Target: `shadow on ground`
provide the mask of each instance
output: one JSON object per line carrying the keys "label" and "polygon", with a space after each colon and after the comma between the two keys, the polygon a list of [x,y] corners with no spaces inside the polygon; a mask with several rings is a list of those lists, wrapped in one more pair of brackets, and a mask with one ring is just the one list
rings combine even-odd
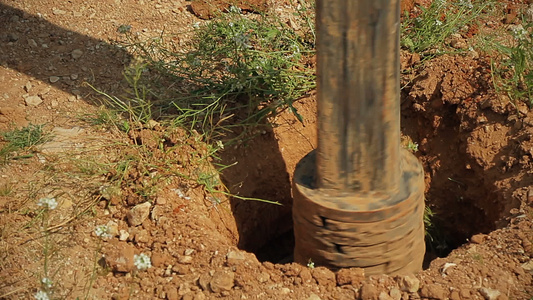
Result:
{"label": "shadow on ground", "polygon": [[84,96],[90,92],[89,88],[81,85],[84,81],[104,90],[116,89],[123,78],[122,71],[131,58],[126,51],[108,42],[73,31],[68,30],[51,23],[43,18],[0,3],[0,66],[11,69],[25,74],[71,94]]}

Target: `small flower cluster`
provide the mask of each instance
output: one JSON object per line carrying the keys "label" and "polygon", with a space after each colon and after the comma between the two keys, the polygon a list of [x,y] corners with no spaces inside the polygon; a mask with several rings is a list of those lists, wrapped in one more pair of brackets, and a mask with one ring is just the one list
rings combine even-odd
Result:
{"label": "small flower cluster", "polygon": [[40,291],[37,292],[34,296],[35,299],[38,300],[48,300],[50,299],[48,295],[45,291],[40,290]]}
{"label": "small flower cluster", "polygon": [[234,6],[233,5],[229,7],[228,11],[231,13],[237,14],[241,14],[242,13],[242,9],[240,7]]}
{"label": "small flower cluster", "polygon": [[99,237],[105,240],[105,239],[109,239],[113,236],[109,233],[109,227],[106,225],[100,225],[95,227],[95,234]]}
{"label": "small flower cluster", "polygon": [[43,277],[45,278],[42,278],[41,282],[43,286],[47,288],[51,288],[52,286],[52,282],[49,278]]}
{"label": "small flower cluster", "polygon": [[151,260],[149,256],[143,253],[139,255],[134,255],[134,264],[138,270],[144,270],[148,269],[152,267]]}
{"label": "small flower cluster", "polygon": [[528,31],[523,28],[524,27],[520,25],[512,28],[513,36],[518,40],[522,40],[526,38],[528,33]]}
{"label": "small flower cluster", "polygon": [[46,209],[52,210],[56,208],[57,206],[57,202],[55,198],[41,198],[40,200],[39,198],[37,205],[42,207]]}

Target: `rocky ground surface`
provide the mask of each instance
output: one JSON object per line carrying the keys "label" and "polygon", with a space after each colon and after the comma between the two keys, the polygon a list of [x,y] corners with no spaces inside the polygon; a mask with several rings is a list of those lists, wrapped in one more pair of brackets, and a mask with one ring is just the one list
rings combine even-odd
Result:
{"label": "rocky ground surface", "polygon": [[[178,172],[193,172],[188,169],[198,145],[178,130],[167,137],[169,150],[163,153],[157,146],[164,133],[158,124],[133,131],[127,136],[108,128],[89,125],[86,117],[99,112],[98,96],[84,82],[110,93],[122,93],[124,67],[134,58],[120,46],[117,27],[130,24],[133,32],[146,37],[183,32],[213,16],[207,1],[163,0],[154,1],[140,0],[64,1],[54,0],[3,0],[0,4],[0,130],[42,123],[53,138],[32,150],[32,154],[0,166],[0,299],[30,299],[42,286],[43,273],[51,276],[53,299],[282,299],[531,299],[533,295],[533,113],[525,104],[513,105],[508,98],[493,91],[490,75],[490,58],[471,50],[467,55],[440,56],[402,79],[402,134],[420,145],[416,154],[426,169],[426,199],[437,216],[435,223],[446,235],[446,243],[456,249],[438,259],[438,249],[428,249],[427,266],[420,273],[397,276],[365,276],[364,270],[356,268],[336,271],[290,263],[285,256],[291,248],[290,180],[296,163],[316,145],[316,100],[313,93],[294,104],[305,121],[300,123],[286,111],[270,122],[277,125],[247,143],[227,149],[220,155],[226,163],[240,162],[222,174],[223,181],[240,195],[279,201],[283,206],[229,199],[218,204],[202,187],[178,177],[149,185],[156,191],[149,203],[131,191],[152,178],[141,173],[142,161],[130,164],[120,191],[113,191],[107,181],[117,174],[89,171],[90,162],[109,164],[128,155],[143,155],[127,145],[138,142],[154,154],[175,159]],[[245,12],[265,10],[283,14],[291,11],[290,1],[237,1]],[[45,216],[39,215],[37,199],[54,195],[59,206]],[[153,266],[142,272],[134,266],[134,255],[147,254]],[[420,61],[416,54],[402,53],[402,69],[409,69]],[[506,10],[506,16],[490,26],[510,26],[517,10]],[[103,240],[94,233],[98,225],[108,225],[110,236]],[[466,48],[468,36],[454,36],[453,45]],[[403,1],[402,7],[411,10],[423,2]],[[217,0],[215,6],[225,9],[228,4]],[[43,227],[52,234],[43,236]]]}

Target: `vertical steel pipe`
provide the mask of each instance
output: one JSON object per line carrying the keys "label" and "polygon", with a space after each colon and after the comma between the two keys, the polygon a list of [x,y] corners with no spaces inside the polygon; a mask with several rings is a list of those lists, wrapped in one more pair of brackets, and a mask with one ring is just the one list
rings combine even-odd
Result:
{"label": "vertical steel pipe", "polygon": [[347,192],[393,191],[397,189],[400,182],[399,155],[400,135],[400,125],[398,100],[400,89],[399,74],[399,1],[368,0],[358,1],[347,0],[333,1],[316,1],[317,34],[318,112],[318,150],[317,155],[318,177],[318,186],[322,189]]}
{"label": "vertical steel pipe", "polygon": [[364,267],[367,274],[392,274],[414,272],[421,269],[424,254],[423,201],[424,182],[422,169],[416,158],[407,151],[400,149],[400,123],[399,100],[400,96],[399,37],[400,0],[316,0],[317,51],[318,143],[317,149],[303,158],[296,168],[293,185],[294,202],[293,215],[296,242],[295,251],[295,261],[302,263],[312,260],[316,264],[333,268],[350,267]]}

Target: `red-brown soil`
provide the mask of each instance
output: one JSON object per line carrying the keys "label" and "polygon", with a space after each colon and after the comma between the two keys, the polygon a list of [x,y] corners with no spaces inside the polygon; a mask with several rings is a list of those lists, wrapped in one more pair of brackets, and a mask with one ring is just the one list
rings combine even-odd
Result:
{"label": "red-brown soil", "polygon": [[[417,68],[402,80],[402,135],[420,146],[416,155],[423,164],[426,176],[426,203],[434,211],[435,243],[429,246],[425,270],[410,275],[365,277],[362,269],[347,269],[334,272],[322,267],[312,268],[289,262],[293,244],[290,182],[296,163],[316,145],[316,99],[313,91],[294,105],[304,119],[302,124],[288,111],[279,114],[253,138],[225,149],[221,154],[222,164],[237,164],[224,171],[220,178],[233,194],[281,202],[282,206],[228,198],[219,204],[201,186],[173,175],[163,182],[150,181],[160,175],[141,171],[150,168],[139,163],[131,166],[120,192],[106,195],[108,180],[117,174],[86,170],[90,162],[109,164],[124,155],[141,155],[125,145],[136,143],[149,149],[155,157],[166,155],[175,162],[177,173],[192,174],[191,163],[199,146],[181,131],[172,133],[162,152],[159,142],[165,134],[159,126],[133,131],[127,136],[113,130],[89,125],[81,116],[98,111],[97,98],[83,81],[109,93],[121,94],[123,85],[122,71],[133,57],[116,44],[118,26],[125,24],[144,36],[181,32],[200,20],[193,13],[199,1],[171,0],[105,0],[96,2],[45,0],[3,0],[0,4],[0,130],[32,124],[44,124],[47,131],[55,133],[54,144],[32,150],[33,157],[11,161],[0,167],[0,188],[11,190],[0,194],[0,299],[31,299],[40,288],[45,266],[43,246],[50,243],[50,259],[46,262],[53,285],[53,299],[291,299],[530,299],[533,295],[533,113],[524,103],[512,103],[506,96],[495,93],[490,76],[490,58],[483,55],[442,55],[420,66],[417,55],[402,52],[402,69]],[[150,216],[135,227],[128,218],[131,207],[146,200],[133,192],[139,187],[152,190]],[[59,207],[50,214],[48,227],[53,229],[47,242],[42,234],[42,219],[38,214],[37,199],[52,195],[58,199]],[[150,255],[153,267],[145,271],[133,271],[132,256],[141,253]],[[116,227],[116,235],[105,242],[94,235],[95,225],[110,224]],[[43,101],[37,105],[28,104],[27,97],[36,96]],[[272,4],[276,9],[290,11],[286,2]],[[405,3],[410,10],[419,2]]]}

